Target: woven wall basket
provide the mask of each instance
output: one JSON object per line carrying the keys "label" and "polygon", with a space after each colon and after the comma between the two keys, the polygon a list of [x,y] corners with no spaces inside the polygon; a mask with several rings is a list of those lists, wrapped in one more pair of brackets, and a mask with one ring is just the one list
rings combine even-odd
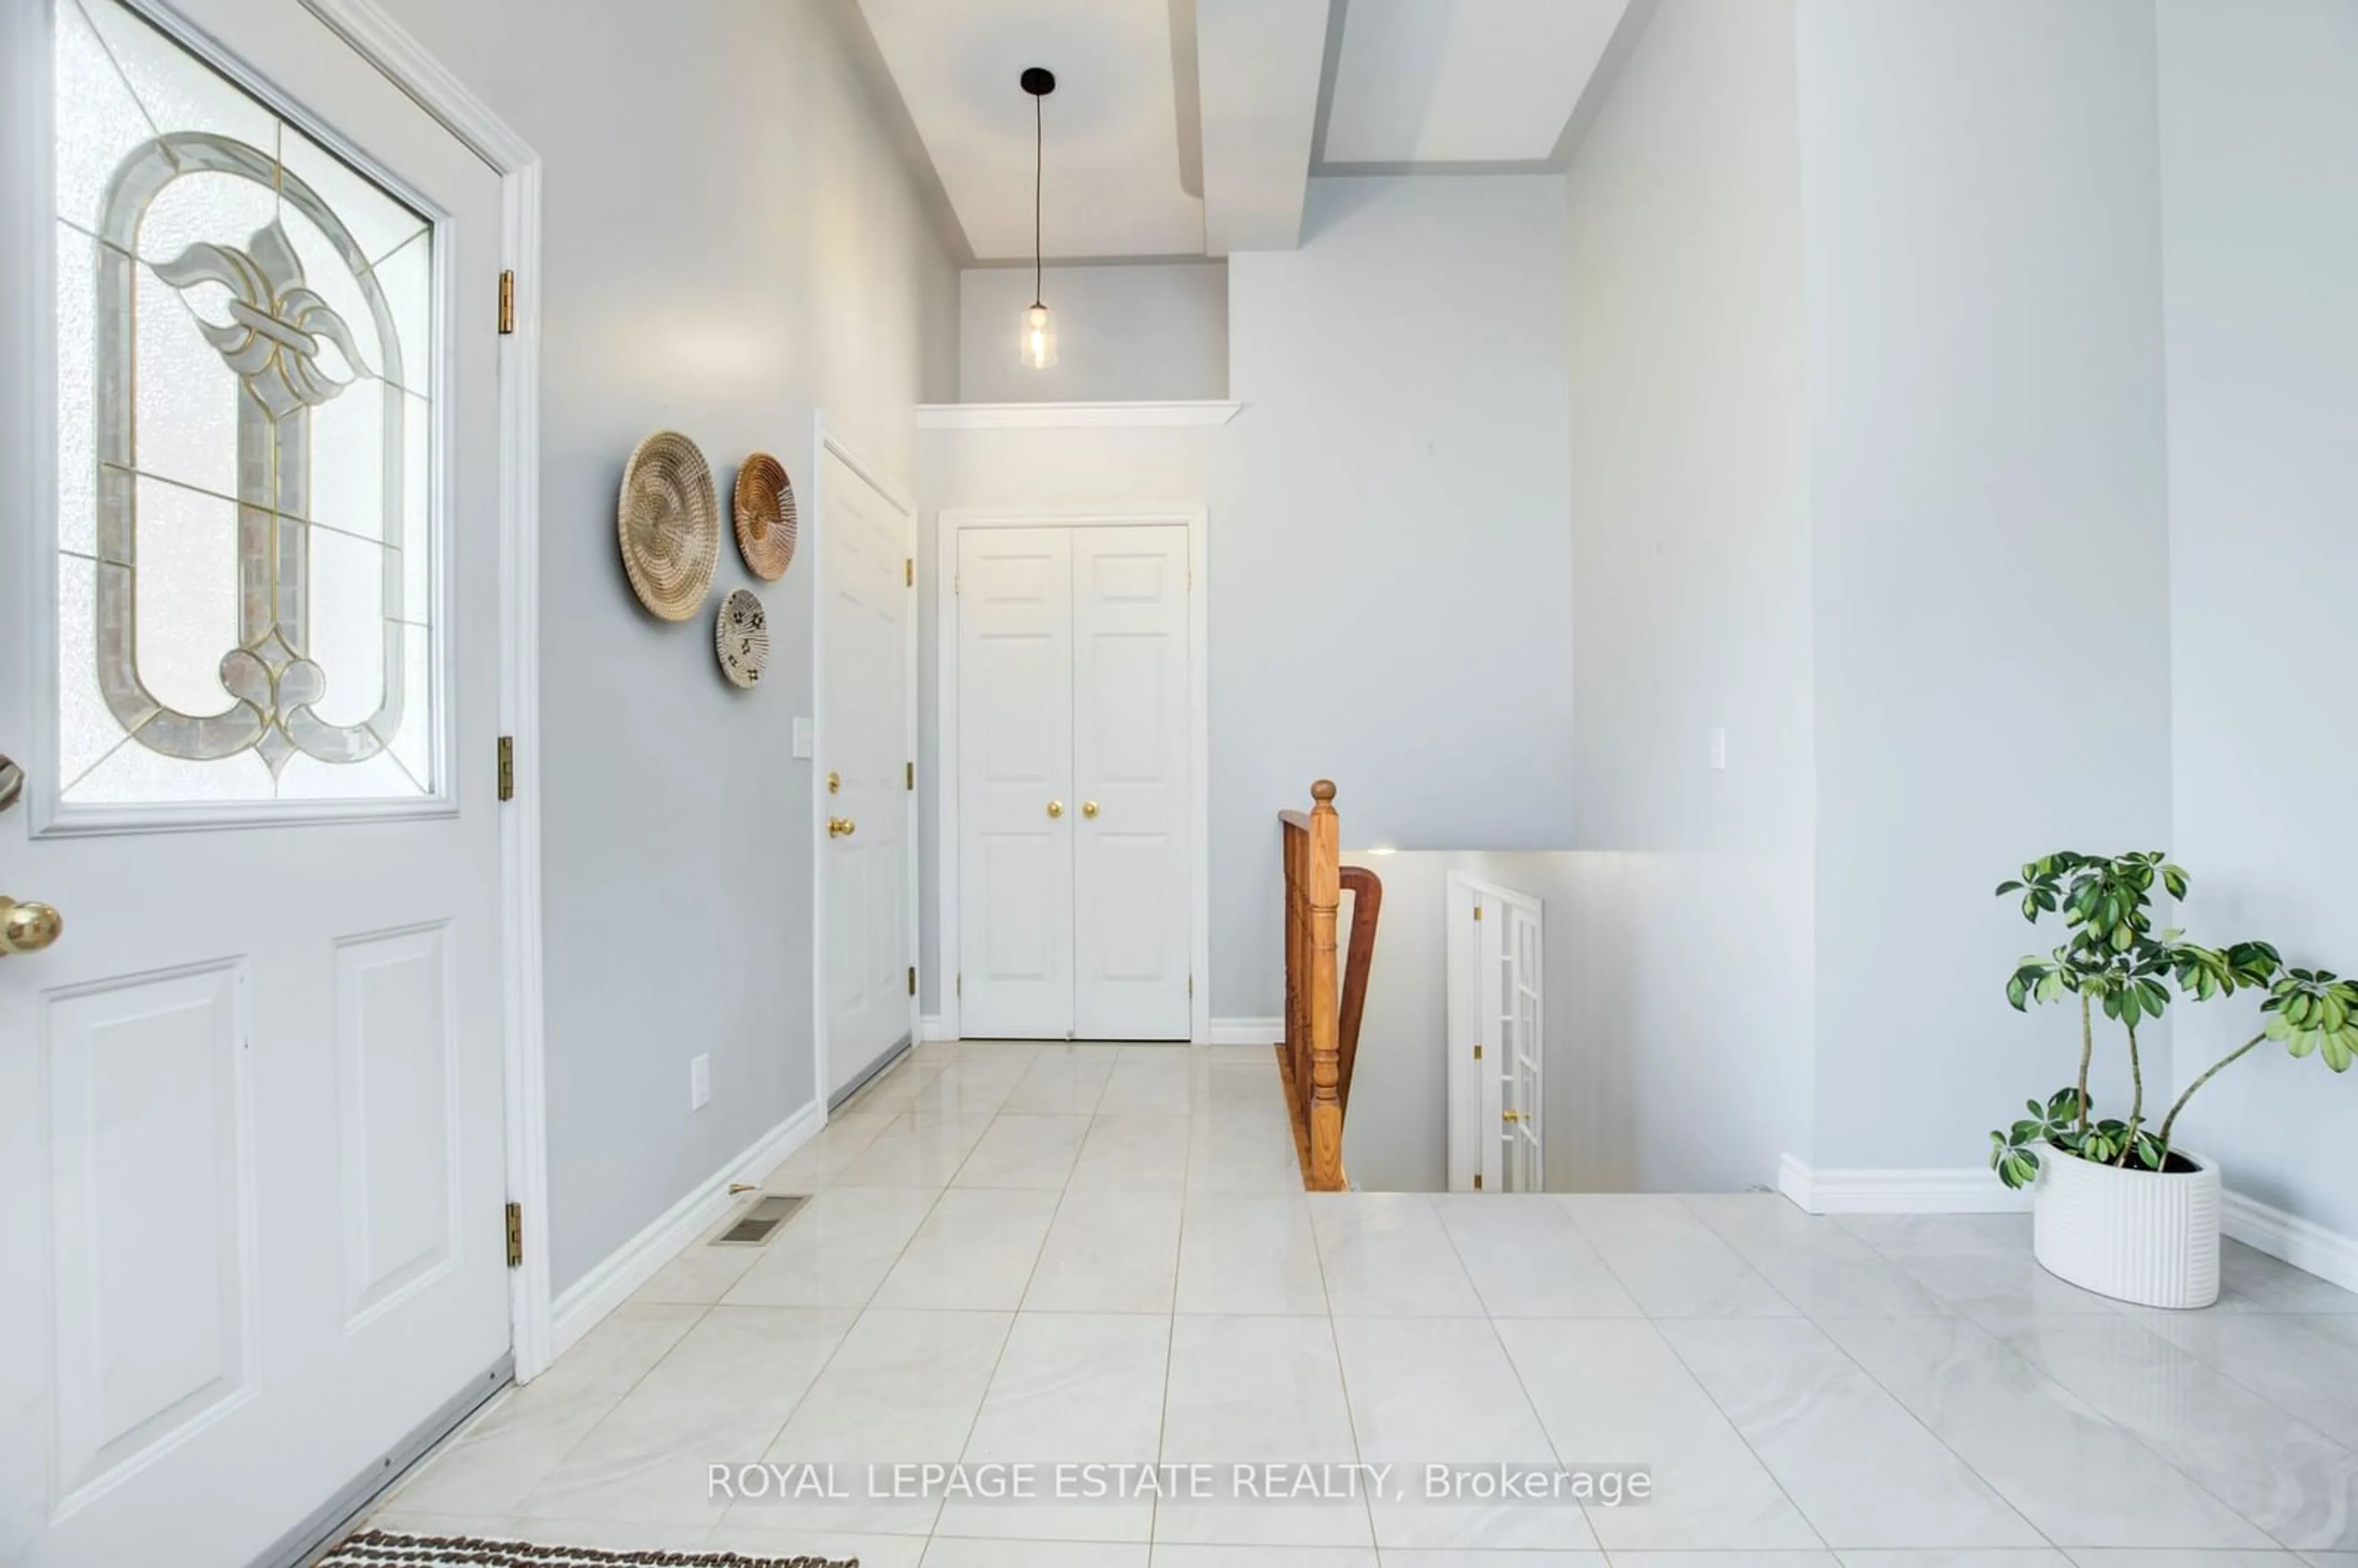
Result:
{"label": "woven wall basket", "polygon": [[663,431],[645,438],[632,454],[623,476],[618,512],[619,540],[624,567],[635,594],[651,612],[666,621],[684,621],[693,616],[706,599],[717,563],[719,543],[719,507],[708,466],[694,441],[677,432]]}
{"label": "woven wall basket", "polygon": [[732,685],[749,690],[760,681],[771,654],[765,608],[760,599],[752,589],[738,588],[725,595],[716,619],[716,652],[723,673]]}
{"label": "woven wall basket", "polygon": [[789,476],[779,460],[766,453],[756,453],[746,459],[738,474],[734,491],[734,527],[739,547],[749,569],[763,580],[776,581],[789,568],[795,549],[798,524],[796,504]]}

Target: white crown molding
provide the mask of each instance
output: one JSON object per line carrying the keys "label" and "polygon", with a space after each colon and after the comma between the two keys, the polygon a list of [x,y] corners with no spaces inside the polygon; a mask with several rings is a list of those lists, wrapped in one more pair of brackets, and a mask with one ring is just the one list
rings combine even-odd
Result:
{"label": "white crown molding", "polygon": [[917,406],[917,423],[919,429],[1058,429],[1119,427],[1210,427],[1228,424],[1243,405],[1230,401],[1105,401],[1072,402],[934,404]]}

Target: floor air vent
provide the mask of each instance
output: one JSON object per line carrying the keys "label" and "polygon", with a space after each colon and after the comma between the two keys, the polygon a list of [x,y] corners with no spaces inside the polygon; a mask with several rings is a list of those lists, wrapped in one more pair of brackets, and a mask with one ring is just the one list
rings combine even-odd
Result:
{"label": "floor air vent", "polygon": [[759,1198],[746,1213],[711,1241],[710,1245],[759,1246],[765,1244],[780,1227],[795,1215],[810,1200],[806,1195],[771,1195]]}

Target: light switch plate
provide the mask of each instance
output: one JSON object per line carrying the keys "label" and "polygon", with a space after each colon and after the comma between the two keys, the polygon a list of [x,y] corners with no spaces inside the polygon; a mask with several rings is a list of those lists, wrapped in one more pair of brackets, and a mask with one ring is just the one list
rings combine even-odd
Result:
{"label": "light switch plate", "polygon": [[709,1068],[709,1054],[699,1054],[690,1061],[691,1094],[691,1110],[699,1110],[708,1104],[710,1097]]}
{"label": "light switch plate", "polygon": [[810,760],[815,754],[814,721],[808,717],[795,717],[793,721],[793,754],[796,759]]}

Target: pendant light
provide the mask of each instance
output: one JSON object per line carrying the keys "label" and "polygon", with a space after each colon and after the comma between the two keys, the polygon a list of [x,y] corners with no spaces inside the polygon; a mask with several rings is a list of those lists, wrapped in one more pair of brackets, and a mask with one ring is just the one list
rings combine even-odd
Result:
{"label": "pendant light", "polygon": [[1034,300],[1023,312],[1019,333],[1019,352],[1022,364],[1037,371],[1056,365],[1058,357],[1055,319],[1042,297],[1041,200],[1044,144],[1042,101],[1055,89],[1055,76],[1047,69],[1033,67],[1023,70],[1019,81],[1023,91],[1033,97],[1035,105]]}

